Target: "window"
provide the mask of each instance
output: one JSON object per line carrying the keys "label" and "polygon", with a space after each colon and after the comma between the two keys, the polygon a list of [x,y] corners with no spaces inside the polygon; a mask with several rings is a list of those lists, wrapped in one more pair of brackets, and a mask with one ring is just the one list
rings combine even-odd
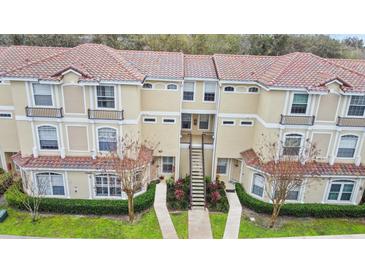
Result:
{"label": "window", "polygon": [[289,191],[288,190],[287,200],[292,200],[297,201],[299,198],[300,191],[300,187],[298,187],[300,186],[296,187],[293,189]]}
{"label": "window", "polygon": [[227,173],[228,159],[218,159],[217,168],[217,173],[220,174],[225,174]]}
{"label": "window", "polygon": [[306,94],[294,94],[293,101],[291,109],[291,114],[306,114],[307,110],[308,99],[308,95]]}
{"label": "window", "polygon": [[104,196],[109,197],[107,196],[114,197],[121,197],[122,192],[121,189],[121,184],[117,177],[115,175],[107,174],[101,174],[95,176],[95,195],[98,196]]}
{"label": "window", "polygon": [[153,87],[151,83],[144,83],[143,86],[144,89],[152,89],[152,87]]}
{"label": "window", "polygon": [[302,135],[296,134],[287,134],[285,140],[283,150],[283,155],[299,155],[302,139]]}
{"label": "window", "polygon": [[97,107],[100,108],[110,108],[114,109],[115,107],[115,100],[114,87],[112,86],[97,86]]}
{"label": "window", "polygon": [[256,87],[250,87],[248,90],[249,93],[258,93],[259,89]]}
{"label": "window", "polygon": [[64,196],[65,194],[65,189],[63,180],[63,176],[61,174],[53,173],[37,173],[36,176],[38,194],[43,195],[53,195]]}
{"label": "window", "polygon": [[174,118],[163,118],[162,123],[165,124],[175,124],[176,123],[176,119]]}
{"label": "window", "polygon": [[209,129],[209,115],[207,114],[200,114],[199,117],[199,129],[205,129],[205,130]]}
{"label": "window", "polygon": [[194,86],[195,86],[194,82],[186,82],[184,83],[183,94],[183,100],[186,101],[193,101],[194,99]]}
{"label": "window", "polygon": [[143,120],[144,123],[156,123],[156,118],[154,117],[144,117]]}
{"label": "window", "polygon": [[176,84],[168,84],[167,87],[168,90],[177,90],[178,88]]}
{"label": "window", "polygon": [[38,133],[40,145],[40,149],[51,150],[58,150],[58,142],[57,131],[56,127],[50,126],[40,126],[38,129]]}
{"label": "window", "polygon": [[331,183],[328,195],[327,200],[332,201],[351,201],[352,195],[354,188],[354,182],[350,180],[336,180]]}
{"label": "window", "polygon": [[215,101],[215,96],[216,88],[217,84],[214,82],[205,82],[204,87],[204,101],[213,102]]}
{"label": "window", "polygon": [[240,123],[241,126],[252,126],[253,125],[253,121],[245,120],[241,120]]}
{"label": "window", "polygon": [[263,197],[264,185],[265,180],[264,176],[263,176],[259,174],[254,174],[253,179],[252,187],[251,192],[252,193],[260,197]]}
{"label": "window", "polygon": [[230,86],[228,86],[224,88],[224,91],[229,92],[234,92],[235,91],[234,87]]}
{"label": "window", "polygon": [[349,107],[348,112],[348,116],[364,116],[365,106],[365,96],[351,96],[350,106]]}
{"label": "window", "polygon": [[52,94],[52,90],[51,85],[45,84],[43,84],[33,83],[32,86],[33,87],[34,103],[37,106],[53,106]]}
{"label": "window", "polygon": [[358,137],[353,135],[344,135],[343,137],[342,135],[340,142],[337,154],[337,157],[346,158],[352,158],[354,157],[358,139]]}
{"label": "window", "polygon": [[110,128],[101,128],[99,129],[98,130],[98,135],[99,151],[115,151],[117,148],[117,133],[116,129]]}
{"label": "window", "polygon": [[234,126],[235,125],[235,121],[233,120],[223,120],[222,123],[223,126]]}
{"label": "window", "polygon": [[183,113],[182,116],[182,126],[181,124],[182,129],[191,129],[191,114],[187,114]]}
{"label": "window", "polygon": [[172,157],[162,157],[163,163],[162,168],[162,172],[165,173],[172,173],[174,168],[173,166],[174,164],[174,158]]}
{"label": "window", "polygon": [[12,117],[12,113],[8,112],[0,112],[0,118],[7,119],[11,119]]}

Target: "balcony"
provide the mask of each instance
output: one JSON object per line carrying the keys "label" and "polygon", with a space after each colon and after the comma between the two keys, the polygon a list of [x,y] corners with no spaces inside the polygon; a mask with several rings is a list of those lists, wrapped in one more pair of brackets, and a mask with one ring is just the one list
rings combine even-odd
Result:
{"label": "balcony", "polygon": [[[192,143],[195,144],[201,144],[202,140],[202,134],[204,134],[204,144],[213,144],[214,142],[214,137],[213,139],[214,133],[215,132],[204,132],[200,133],[192,134]],[[190,137],[191,131],[181,131],[181,136],[180,143],[183,144],[189,144],[190,142]]]}
{"label": "balcony", "polygon": [[304,125],[311,126],[313,125],[315,120],[315,116],[302,116],[296,115],[298,116],[290,115],[281,115],[280,124],[285,125]]}
{"label": "balcony", "polygon": [[337,126],[344,127],[365,127],[365,118],[346,117],[345,117],[338,117],[337,122]]}
{"label": "balcony", "polygon": [[63,108],[51,108],[33,107],[28,107],[28,105],[25,109],[26,115],[28,117],[38,117],[57,118],[62,118],[63,116]]}
{"label": "balcony", "polygon": [[89,119],[108,120],[123,120],[124,118],[124,111],[110,110],[94,110],[88,109],[88,117]]}

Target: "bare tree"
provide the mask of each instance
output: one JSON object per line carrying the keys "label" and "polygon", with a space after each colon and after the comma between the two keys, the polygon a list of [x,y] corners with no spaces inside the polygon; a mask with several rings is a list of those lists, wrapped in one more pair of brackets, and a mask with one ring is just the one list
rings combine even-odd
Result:
{"label": "bare tree", "polygon": [[269,225],[270,228],[274,227],[282,207],[285,203],[289,195],[292,191],[296,191],[302,188],[307,183],[306,176],[314,176],[319,175],[312,172],[310,168],[305,168],[314,163],[318,154],[318,150],[316,149],[316,145],[311,143],[309,139],[304,140],[298,147],[298,143],[285,141],[266,141],[265,135],[263,137],[263,145],[259,148],[258,155],[261,167],[265,173],[266,179],[265,191],[267,195],[272,203],[273,209]]}

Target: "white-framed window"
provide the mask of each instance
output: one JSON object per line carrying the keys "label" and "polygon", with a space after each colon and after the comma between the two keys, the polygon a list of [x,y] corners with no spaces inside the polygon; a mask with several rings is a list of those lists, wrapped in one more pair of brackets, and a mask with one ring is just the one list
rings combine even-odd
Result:
{"label": "white-framed window", "polygon": [[235,92],[235,88],[232,86],[226,86],[225,88],[224,86],[224,91],[227,92]]}
{"label": "white-framed window", "polygon": [[115,93],[114,86],[97,86],[96,88],[97,104],[97,108],[104,108],[111,109],[115,109]]}
{"label": "white-framed window", "polygon": [[351,180],[335,180],[331,182],[330,181],[329,189],[327,197],[327,201],[332,201],[345,202],[352,201],[354,189],[355,189],[355,182]]}
{"label": "white-framed window", "polygon": [[365,96],[351,96],[351,98],[347,115],[350,116],[363,117],[365,113]]}
{"label": "white-framed window", "polygon": [[143,120],[144,123],[152,123],[152,124],[156,123],[157,120],[156,117],[144,117]]}
{"label": "white-framed window", "polygon": [[162,172],[165,173],[173,173],[174,169],[174,157],[164,157],[166,156],[162,157]]}
{"label": "white-framed window", "polygon": [[167,90],[177,90],[178,88],[177,84],[168,84],[166,87]]}
{"label": "white-framed window", "polygon": [[227,174],[228,164],[228,159],[224,158],[219,158],[217,162],[217,171],[216,169],[217,174]]}
{"label": "white-framed window", "polygon": [[181,125],[182,129],[191,129],[192,116],[191,114],[183,113],[182,112]]}
{"label": "white-framed window", "polygon": [[251,120],[241,120],[240,122],[240,126],[243,126],[248,127],[253,126],[254,122]]}
{"label": "white-framed window", "polygon": [[283,147],[283,155],[299,155],[302,143],[303,136],[299,134],[287,134],[285,137],[285,139]]}
{"label": "white-framed window", "polygon": [[10,112],[0,112],[0,119],[12,119],[12,113]]}
{"label": "white-framed window", "polygon": [[37,106],[53,106],[53,101],[52,86],[48,84],[46,84],[32,83],[33,95],[34,101],[34,105]]}
{"label": "white-framed window", "polygon": [[204,102],[214,102],[215,100],[215,96],[217,85],[217,83],[215,82],[205,82],[204,85]]}
{"label": "white-framed window", "polygon": [[234,126],[235,125],[235,121],[233,120],[222,120],[222,125],[225,126]]}
{"label": "white-framed window", "polygon": [[45,126],[39,126],[38,129],[38,134],[40,149],[45,150],[58,150],[58,139],[57,128],[53,126],[47,126],[49,125]]}
{"label": "white-framed window", "polygon": [[163,118],[162,121],[163,124],[175,124],[176,122],[176,118]]}
{"label": "white-framed window", "polygon": [[263,175],[256,173],[253,176],[253,178],[251,192],[253,194],[260,197],[263,197],[264,187],[265,179]]}
{"label": "white-framed window", "polygon": [[100,197],[121,197],[122,193],[121,188],[121,184],[117,177],[118,176],[116,176],[112,174],[99,174],[95,175],[95,196]]}
{"label": "white-framed window", "polygon": [[144,89],[152,89],[153,87],[154,86],[150,83],[144,83],[142,87]]}
{"label": "white-framed window", "polygon": [[183,100],[186,101],[194,101],[195,83],[193,82],[184,82],[183,93]]}
{"label": "white-framed window", "polygon": [[206,130],[210,129],[209,128],[209,114],[200,114],[199,117],[199,129]]}
{"label": "white-framed window", "polygon": [[358,136],[352,135],[345,135],[341,136],[339,145],[337,153],[337,157],[342,158],[353,158],[355,155],[355,153],[358,141]]}
{"label": "white-framed window", "polygon": [[296,94],[294,94],[290,112],[292,114],[307,114],[308,102],[309,97],[308,94],[298,93]]}
{"label": "white-framed window", "polygon": [[287,200],[292,201],[298,201],[300,197],[300,187],[298,186],[294,188],[289,191],[288,190]]}
{"label": "white-framed window", "polygon": [[43,173],[38,173],[34,176],[36,176],[37,188],[39,192],[40,195],[59,196],[64,196],[65,194],[65,188],[64,184],[63,175],[61,174],[50,172],[41,172]]}
{"label": "white-framed window", "polygon": [[259,88],[257,87],[249,87],[248,90],[249,93],[258,93],[259,92]]}
{"label": "white-framed window", "polygon": [[103,151],[107,152],[114,151],[117,149],[117,130],[113,128],[105,127],[101,128],[99,128],[97,132],[98,132],[98,139],[99,151]]}

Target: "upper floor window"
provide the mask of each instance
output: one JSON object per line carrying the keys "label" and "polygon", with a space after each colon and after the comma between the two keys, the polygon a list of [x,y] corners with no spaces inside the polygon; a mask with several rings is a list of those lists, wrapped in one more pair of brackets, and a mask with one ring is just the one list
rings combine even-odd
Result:
{"label": "upper floor window", "polygon": [[226,159],[220,158],[222,159],[218,159],[217,166],[217,173],[220,174],[226,174],[227,172],[228,163],[228,159]]}
{"label": "upper floor window", "polygon": [[248,90],[249,93],[258,93],[259,89],[256,87],[250,87]]}
{"label": "upper floor window", "polygon": [[332,182],[331,181],[327,198],[328,201],[351,201],[355,183],[353,182],[355,181],[347,180],[337,180]]}
{"label": "upper floor window", "polygon": [[97,107],[100,108],[110,108],[114,109],[115,107],[115,96],[114,87],[112,86],[97,86]]}
{"label": "upper floor window", "polygon": [[38,127],[38,132],[40,147],[40,149],[55,150],[59,149],[58,148],[58,142],[57,131],[56,127],[50,126],[42,126]]}
{"label": "upper floor window", "polygon": [[290,113],[293,114],[306,114],[307,110],[308,102],[308,94],[294,94],[293,100]]}
{"label": "upper floor window", "polygon": [[51,85],[47,84],[43,84],[33,83],[32,85],[33,89],[34,103],[36,106],[53,106],[53,102],[52,89]]}
{"label": "upper floor window", "polygon": [[168,90],[177,90],[178,88],[179,87],[175,84],[168,84],[167,87]]}
{"label": "upper floor window", "polygon": [[264,188],[264,184],[265,180],[264,176],[263,176],[259,174],[254,174],[253,179],[251,193],[252,193],[260,197],[263,197]]}
{"label": "upper floor window", "polygon": [[36,177],[38,194],[43,195],[53,195],[64,196],[65,194],[65,190],[63,178],[62,174],[52,173],[46,172],[44,173],[40,173],[36,174]]}
{"label": "upper floor window", "polygon": [[99,147],[99,151],[115,151],[117,147],[117,133],[116,129],[110,128],[102,128],[98,129],[98,137]]}
{"label": "upper floor window", "polygon": [[224,91],[229,92],[234,92],[235,91],[234,87],[230,86],[228,86],[224,88]]}
{"label": "upper floor window", "polygon": [[182,116],[181,123],[181,127],[184,129],[191,129],[191,114],[183,113]]}
{"label": "upper floor window", "polygon": [[194,99],[194,91],[195,83],[193,82],[186,82],[184,83],[183,94],[183,100],[186,101],[193,101]]}
{"label": "upper floor window", "polygon": [[152,87],[153,87],[151,83],[144,83],[143,86],[144,89],[152,89]]}
{"label": "upper floor window", "polygon": [[354,157],[357,144],[358,140],[358,137],[354,135],[344,135],[343,137],[342,135],[340,142],[337,154],[337,157],[346,158],[352,158]]}
{"label": "upper floor window", "polygon": [[348,116],[360,116],[360,117],[364,116],[365,108],[365,96],[351,96],[351,99],[348,111]]}
{"label": "upper floor window", "polygon": [[287,134],[285,138],[285,140],[283,148],[283,155],[299,155],[300,150],[303,136],[299,134]]}
{"label": "upper floor window", "polygon": [[115,175],[107,174],[99,174],[95,176],[95,195],[98,196],[102,196],[109,197],[109,196],[113,197],[117,196],[121,196],[121,184],[120,182]]}
{"label": "upper floor window", "polygon": [[209,129],[209,115],[207,114],[200,114],[199,117],[199,129],[203,129],[205,130]]}
{"label": "upper floor window", "polygon": [[210,102],[214,102],[215,101],[215,97],[216,89],[217,85],[216,82],[205,82],[204,87],[204,101]]}

